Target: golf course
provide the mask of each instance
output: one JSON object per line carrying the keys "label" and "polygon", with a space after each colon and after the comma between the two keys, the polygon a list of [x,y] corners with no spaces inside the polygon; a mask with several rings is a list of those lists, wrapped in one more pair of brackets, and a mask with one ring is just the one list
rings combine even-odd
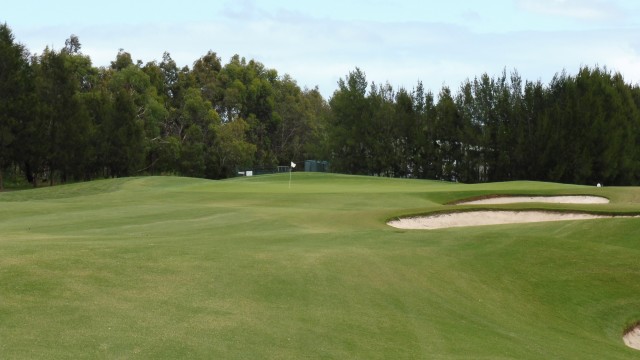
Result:
{"label": "golf course", "polygon": [[[640,352],[625,345],[622,336],[640,322],[640,217],[640,187],[585,186],[522,181],[468,185],[436,181],[294,172],[289,186],[289,173],[217,181],[179,177],[119,178],[0,193],[0,359],[538,359],[639,359]],[[609,218],[416,230],[395,228],[386,223],[393,220],[424,215],[478,210],[572,212],[614,216]],[[458,204],[464,199],[513,196],[595,196],[608,199],[609,203],[587,204],[538,202],[494,204]]]}

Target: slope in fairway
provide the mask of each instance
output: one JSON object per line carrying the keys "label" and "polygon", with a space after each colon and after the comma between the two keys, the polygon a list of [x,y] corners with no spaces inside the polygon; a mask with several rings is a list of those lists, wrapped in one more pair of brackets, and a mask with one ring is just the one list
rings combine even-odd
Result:
{"label": "slope in fairway", "polygon": [[[389,218],[456,209],[456,205],[445,205],[461,199],[495,195],[594,195],[609,198],[610,204],[536,204],[536,209],[591,211],[605,214],[640,212],[640,188],[601,188],[530,182],[466,185],[439,182],[318,174],[294,173],[290,190],[288,174],[221,181],[168,177],[117,179],[0,194],[0,358],[245,358],[338,358],[539,359],[543,358],[636,359],[640,353],[623,345],[623,331],[640,319],[640,219],[609,219],[419,231],[394,229],[385,224]],[[531,204],[495,205],[508,210],[529,209]]]}

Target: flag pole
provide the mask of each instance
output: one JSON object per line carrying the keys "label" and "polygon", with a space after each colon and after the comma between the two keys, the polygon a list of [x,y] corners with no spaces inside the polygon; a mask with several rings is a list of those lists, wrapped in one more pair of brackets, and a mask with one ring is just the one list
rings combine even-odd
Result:
{"label": "flag pole", "polygon": [[292,173],[292,169],[296,167],[296,164],[292,161],[291,160],[290,168],[290,172],[289,187],[290,190],[291,186],[291,181]]}

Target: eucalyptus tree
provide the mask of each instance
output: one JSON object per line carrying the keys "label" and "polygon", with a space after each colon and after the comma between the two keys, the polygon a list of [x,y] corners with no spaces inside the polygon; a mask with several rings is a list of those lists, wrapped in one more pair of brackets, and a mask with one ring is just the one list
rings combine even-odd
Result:
{"label": "eucalyptus tree", "polygon": [[215,135],[213,144],[210,148],[210,152],[207,158],[208,163],[207,170],[207,177],[214,178],[225,178],[235,176],[239,169],[248,168],[252,165],[257,148],[255,144],[248,141],[249,124],[240,117],[235,120],[230,122],[222,122],[215,126]]}
{"label": "eucalyptus tree", "polygon": [[110,112],[106,119],[104,126],[105,142],[103,150],[103,160],[108,172],[106,173],[112,177],[117,177],[128,176],[136,173],[140,168],[143,162],[144,156],[144,124],[137,118],[138,112],[137,107],[131,94],[124,88],[113,88],[113,102],[109,108]]}
{"label": "eucalyptus tree", "polygon": [[274,108],[273,113],[274,121],[278,126],[272,135],[271,142],[274,155],[279,163],[286,163],[287,160],[298,159],[302,154],[307,135],[310,131],[310,126],[309,121],[313,120],[308,115],[305,108],[304,96],[302,91],[290,76],[286,75],[273,83],[274,101]]}
{"label": "eucalyptus tree", "polygon": [[[152,65],[147,64],[146,71],[139,64],[134,64],[129,54],[121,50],[112,64],[111,69],[106,69],[107,85],[109,90],[113,95],[114,103],[117,99],[120,104],[114,104],[115,108],[119,106],[126,108],[125,114],[129,117],[128,100],[122,99],[125,95],[129,97],[134,109],[134,115],[128,122],[118,117],[122,114],[114,114],[117,122],[128,128],[129,140],[135,143],[129,144],[131,150],[141,148],[140,153],[129,159],[141,159],[133,168],[125,167],[128,171],[124,172],[123,168],[119,168],[117,176],[152,169],[159,156],[161,144],[160,139],[162,127],[169,115],[164,99],[157,93],[157,89],[152,85],[151,78],[148,73],[154,74]],[[138,128],[142,129],[141,136],[133,135],[138,133]],[[107,133],[102,135],[108,139],[111,133]]]}
{"label": "eucalyptus tree", "polygon": [[306,128],[304,132],[305,140],[303,144],[302,155],[304,159],[329,159],[329,143],[328,124],[331,113],[331,109],[327,101],[322,96],[318,88],[311,89],[305,89],[302,94],[303,100],[304,117]]}
{"label": "eucalyptus tree", "polygon": [[214,106],[219,114],[224,111],[219,107],[221,104],[224,97],[224,91],[222,87],[221,73],[222,66],[220,57],[214,52],[208,51],[206,54],[194,62],[191,72],[194,78],[195,85],[199,88],[202,93],[202,96]]}
{"label": "eucalyptus tree", "polygon": [[213,108],[210,102],[204,99],[200,90],[195,88],[189,88],[185,94],[179,112],[178,120],[180,124],[181,131],[177,134],[180,146],[180,172],[186,175],[197,177],[204,177],[206,172],[206,165],[208,162],[211,167],[212,162],[206,159],[208,149],[212,147],[215,136],[215,127],[220,124],[220,118],[217,112]]}

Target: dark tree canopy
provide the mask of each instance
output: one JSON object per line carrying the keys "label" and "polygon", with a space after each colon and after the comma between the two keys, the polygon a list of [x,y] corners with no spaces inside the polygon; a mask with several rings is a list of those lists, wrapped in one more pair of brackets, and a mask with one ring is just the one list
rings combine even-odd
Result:
{"label": "dark tree canopy", "polygon": [[29,120],[29,111],[32,92],[32,78],[29,73],[28,55],[26,50],[21,44],[16,43],[11,29],[5,24],[0,24],[0,192],[4,186],[4,169],[21,158],[20,147],[20,132]]}
{"label": "dark tree canopy", "polygon": [[368,93],[365,74],[357,69],[339,82],[338,88],[331,99],[330,146],[330,158],[334,171],[357,174],[410,177],[469,182],[520,180],[534,180],[586,184],[630,185],[639,183],[640,169],[640,117],[639,112],[640,88],[625,83],[623,77],[604,68],[582,67],[576,77],[560,72],[547,87],[539,82],[523,81],[516,71],[493,78],[486,74],[464,82],[456,94],[447,87],[442,88],[436,100],[430,92],[425,93],[421,83],[411,92],[401,88],[395,92],[389,85],[378,87],[372,84]]}

